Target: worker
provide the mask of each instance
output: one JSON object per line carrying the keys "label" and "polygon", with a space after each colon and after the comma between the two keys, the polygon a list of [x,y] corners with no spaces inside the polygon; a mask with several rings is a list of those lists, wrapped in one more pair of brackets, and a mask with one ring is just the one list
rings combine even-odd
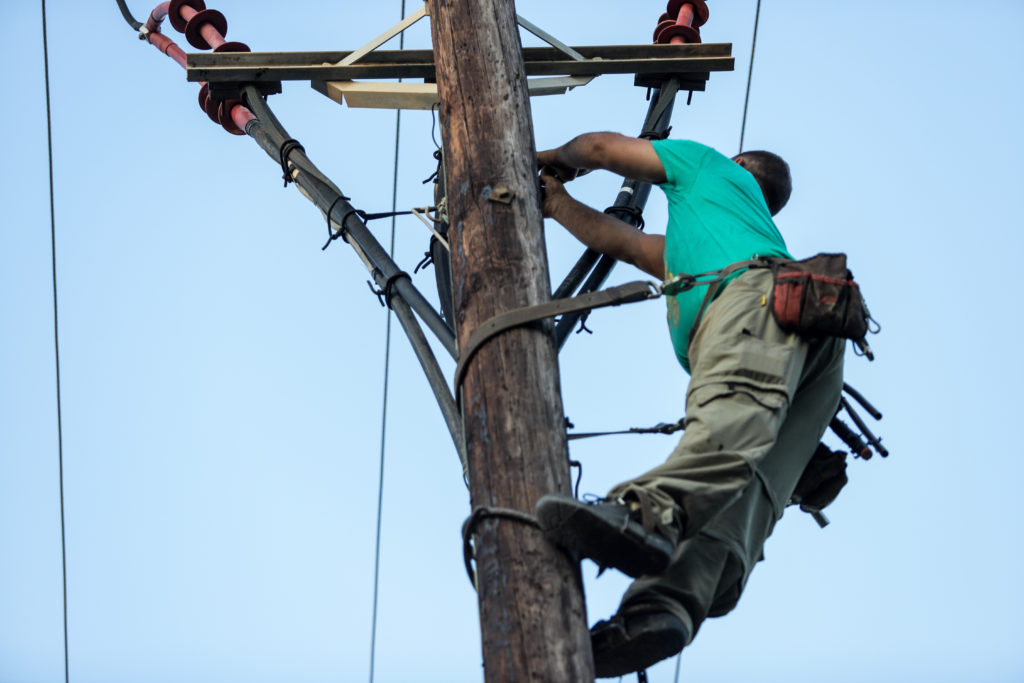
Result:
{"label": "worker", "polygon": [[[665,463],[613,488],[604,499],[587,503],[559,493],[542,497],[535,512],[548,539],[572,553],[635,577],[615,615],[590,629],[597,677],[614,677],[641,670],[677,653],[692,640],[705,618],[723,615],[734,608],[765,542],[792,497],[840,400],[844,341],[833,337],[809,339],[781,330],[771,313],[772,270],[748,267],[728,276],[705,303],[706,286],[667,297],[669,333],[678,360],[691,377],[687,391],[684,435]],[[682,273],[708,273],[757,256],[792,258],[772,218],[787,202],[792,191],[788,164],[775,154],[754,150],[731,158],[695,141],[637,139],[609,132],[584,134],[561,146],[537,154],[544,191],[543,211],[591,249],[631,264],[663,281]],[[601,169],[660,186],[668,198],[668,222],[664,236],[645,232],[571,198],[563,185],[585,170]]]}

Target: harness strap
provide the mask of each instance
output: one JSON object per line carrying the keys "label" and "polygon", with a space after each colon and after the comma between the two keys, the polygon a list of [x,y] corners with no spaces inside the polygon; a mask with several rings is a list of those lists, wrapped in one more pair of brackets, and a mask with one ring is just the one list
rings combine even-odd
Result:
{"label": "harness strap", "polygon": [[707,307],[711,302],[724,280],[737,271],[744,268],[765,267],[771,266],[766,258],[754,258],[730,264],[718,272],[717,278],[707,283],[708,289],[700,308],[695,318],[689,334],[688,343],[692,343],[695,334],[704,313]]}
{"label": "harness strap", "polygon": [[454,383],[457,403],[461,400],[461,386],[469,363],[475,354],[483,344],[496,335],[509,329],[547,318],[568,313],[647,300],[661,296],[661,288],[653,282],[637,281],[571,298],[559,299],[537,305],[518,308],[495,316],[486,321],[473,331],[468,340],[464,349],[460,352],[455,374]]}

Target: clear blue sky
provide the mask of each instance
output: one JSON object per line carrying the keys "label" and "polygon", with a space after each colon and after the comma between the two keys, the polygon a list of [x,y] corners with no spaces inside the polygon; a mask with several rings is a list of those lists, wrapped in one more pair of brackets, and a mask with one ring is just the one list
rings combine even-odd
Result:
{"label": "clear blue sky", "polygon": [[[323,252],[324,220],[250,140],[227,135],[202,115],[182,69],[134,36],[113,3],[51,0],[48,11],[54,151],[71,679],[76,682],[367,681],[386,314],[366,289],[364,267],[343,243]],[[1018,0],[846,2],[763,2],[746,146],[776,150],[791,162],[797,189],[777,221],[794,254],[845,250],[884,332],[874,340],[876,363],[850,357],[847,377],[886,413],[879,429],[893,454],[887,461],[852,462],[850,484],[829,513],[834,523],[822,532],[806,514],[787,513],[734,614],[708,622],[681,660],[684,681],[1003,682],[1024,681],[1020,483],[1024,477],[1019,434],[1020,332],[1017,262],[1024,248],[1017,200],[1024,182],[1020,44],[1024,7]],[[5,0],[0,5],[0,53],[8,65],[0,121],[5,134],[0,252],[0,683],[56,682],[64,679],[53,325],[42,38],[39,2]],[[462,570],[459,528],[469,509],[458,460],[407,342],[396,333],[391,352],[376,681],[480,681],[476,597]],[[560,358],[566,413],[583,430],[655,424],[681,415],[686,377],[675,363],[664,329],[662,303],[596,312],[589,325],[596,334],[572,337]],[[342,108],[300,82],[270,102],[291,133],[361,209],[390,208],[396,114]],[[228,37],[267,51],[355,49],[398,20],[401,3],[215,1],[229,21]],[[678,106],[673,133],[736,152],[756,0],[712,1],[705,42],[734,42],[737,72],[716,75],[689,108]],[[533,100],[537,145],[548,148],[588,129],[639,133],[645,94],[622,76],[603,78],[566,96]],[[647,43],[664,2],[521,2],[519,12],[572,45]],[[572,446],[585,465],[583,490],[598,492],[664,459],[673,437],[615,437]],[[430,204],[431,114],[402,114],[399,206]],[[584,565],[591,622],[611,614],[626,580]],[[416,220],[398,222],[397,259],[409,271],[421,257],[429,236]],[[551,271],[559,279],[579,249],[553,222],[547,226]],[[602,208],[612,202],[618,182],[593,173],[574,185],[577,196]],[[651,230],[664,224],[664,199],[655,190],[646,215]],[[411,30],[406,46],[429,46],[426,24]],[[673,681],[675,661],[651,670],[651,681]],[[153,8],[133,0],[129,7],[140,18]],[[638,278],[622,266],[610,283]],[[432,271],[415,278],[430,293]],[[372,224],[386,243],[389,225]]]}

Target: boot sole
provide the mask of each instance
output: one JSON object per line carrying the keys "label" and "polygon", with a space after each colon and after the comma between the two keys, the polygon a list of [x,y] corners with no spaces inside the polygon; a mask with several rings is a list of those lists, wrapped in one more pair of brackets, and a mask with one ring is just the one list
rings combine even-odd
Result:
{"label": "boot sole", "polygon": [[658,614],[647,617],[641,616],[633,618],[634,628],[626,627],[627,635],[622,639],[622,627],[611,626],[604,632],[596,627],[592,634],[592,643],[596,678],[618,677],[646,669],[679,653],[685,645],[686,633],[681,621],[669,614]]}
{"label": "boot sole", "polygon": [[670,543],[659,535],[655,536],[645,532],[642,525],[630,519],[623,525],[622,520],[613,521],[597,513],[594,507],[571,498],[550,495],[540,498],[536,508],[537,516],[549,540],[581,557],[590,558],[603,567],[612,567],[634,578],[645,575],[660,573],[668,566],[673,550]]}

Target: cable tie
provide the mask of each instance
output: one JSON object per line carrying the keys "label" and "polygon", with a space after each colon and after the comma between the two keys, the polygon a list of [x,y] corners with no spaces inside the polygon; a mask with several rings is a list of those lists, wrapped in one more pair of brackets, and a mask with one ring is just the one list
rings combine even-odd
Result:
{"label": "cable tie", "polygon": [[304,147],[295,139],[289,138],[283,142],[279,150],[279,159],[283,173],[284,187],[287,187],[289,182],[293,182],[288,171],[288,158],[291,152],[297,149],[305,153]]}
{"label": "cable tie", "polygon": [[[349,217],[354,214],[364,218],[365,212],[361,210],[352,208],[344,214],[340,222],[339,223],[340,227],[337,233],[332,233],[330,230],[330,216],[328,213],[328,221],[329,239],[322,248],[322,251],[326,250],[333,241],[343,236],[347,231],[344,226]],[[343,197],[340,199],[348,199]],[[332,210],[334,203],[332,203]]]}
{"label": "cable tie", "polygon": [[375,289],[372,282],[366,281],[371,290],[377,297],[382,307],[392,308],[391,303],[394,294],[394,287],[396,282],[402,278],[411,279],[408,273],[404,271],[399,271],[387,279],[384,285],[381,289]]}
{"label": "cable tie", "polygon": [[473,558],[472,536],[478,523],[484,518],[498,518],[521,522],[540,530],[540,522],[532,515],[515,509],[496,507],[476,506],[471,514],[465,521],[462,527],[464,561],[468,577],[472,584],[476,587],[475,573],[472,566]]}
{"label": "cable tie", "polygon": [[366,282],[370,290],[378,299],[382,307],[385,306],[384,302],[382,298],[383,294],[383,290],[377,289],[375,288],[374,284],[371,280],[367,280]]}
{"label": "cable tie", "polygon": [[[428,251],[424,253],[424,257],[417,265],[414,270],[414,274],[418,273],[422,269],[424,269],[429,266],[433,264],[433,258],[432,253]],[[436,240],[436,238],[432,236],[431,240]]]}
{"label": "cable tie", "polygon": [[[329,239],[322,249],[325,250],[336,237],[331,227],[331,214],[336,205],[341,201],[348,201],[350,198],[340,194],[331,204],[326,214],[327,227]],[[344,225],[342,223],[339,229],[339,235],[344,232]]]}
{"label": "cable tie", "polygon": [[570,469],[575,466],[578,470],[577,478],[574,489],[574,497],[579,498],[579,491],[582,478],[582,473],[583,467],[580,461],[570,459],[569,462]]}
{"label": "cable tie", "polygon": [[399,279],[404,278],[411,280],[410,275],[404,271],[400,271],[389,277],[384,286],[383,291],[384,298],[388,308],[391,309],[391,302],[394,295],[394,287]]}

